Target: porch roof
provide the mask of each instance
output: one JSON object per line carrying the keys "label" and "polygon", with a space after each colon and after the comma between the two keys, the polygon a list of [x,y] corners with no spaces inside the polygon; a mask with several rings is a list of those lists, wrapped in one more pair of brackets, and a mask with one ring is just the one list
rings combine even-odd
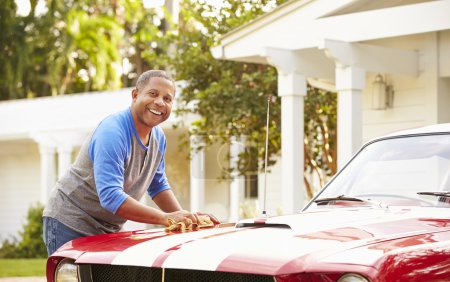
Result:
{"label": "porch roof", "polygon": [[293,0],[287,2],[270,12],[222,36],[220,45],[211,49],[215,58],[266,64],[270,63],[265,55],[264,48],[272,48],[288,50],[299,50],[311,48],[317,48],[322,45],[323,40],[333,40],[343,42],[362,42],[379,39],[445,30],[450,29],[450,0],[382,0],[378,1],[364,0]]}
{"label": "porch roof", "polygon": [[[131,103],[131,92],[132,88],[126,88],[118,90],[73,94],[54,97],[44,97],[32,99],[13,100],[0,102],[0,140],[15,140],[32,138],[33,134],[40,132],[48,133],[53,132],[88,132],[94,128],[103,118],[113,113],[127,108]],[[173,123],[177,121],[177,117],[173,114],[162,126],[166,128],[171,127]]]}

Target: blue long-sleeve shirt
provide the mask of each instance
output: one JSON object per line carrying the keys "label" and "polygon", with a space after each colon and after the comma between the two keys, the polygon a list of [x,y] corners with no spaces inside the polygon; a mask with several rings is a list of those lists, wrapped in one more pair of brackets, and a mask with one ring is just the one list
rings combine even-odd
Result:
{"label": "blue long-sleeve shirt", "polygon": [[165,172],[164,156],[166,147],[166,140],[162,130],[158,125],[152,129],[148,146],[142,144],[136,130],[130,108],[110,116],[103,120],[84,143],[76,160],[70,169],[58,182],[44,211],[44,216],[54,217],[64,224],[81,233],[87,235],[118,232],[126,220],[116,215],[116,211],[129,196],[139,201],[146,191],[152,198],[162,191],[170,188]]}

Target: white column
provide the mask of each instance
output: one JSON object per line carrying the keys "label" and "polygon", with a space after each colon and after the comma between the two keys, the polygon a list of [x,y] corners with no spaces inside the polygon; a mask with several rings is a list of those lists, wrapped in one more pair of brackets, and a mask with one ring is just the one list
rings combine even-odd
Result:
{"label": "white column", "polygon": [[199,147],[204,145],[201,136],[191,136],[190,143],[191,143],[190,178],[190,210],[193,212],[204,211],[205,187],[205,158],[203,149],[198,150]]}
{"label": "white column", "polygon": [[57,147],[58,157],[58,178],[61,178],[66,171],[67,171],[70,166],[72,162],[72,155],[73,147],[71,146],[59,146]]}
{"label": "white column", "polygon": [[278,94],[281,98],[282,148],[281,168],[282,210],[283,213],[297,213],[305,206],[304,174],[304,97],[307,93],[307,89],[306,76],[313,77],[318,77],[331,79],[333,76],[333,66],[320,50],[311,50],[297,51],[266,47],[261,50],[261,55],[266,57],[267,61],[272,65],[276,67],[278,72]]}
{"label": "white column", "polygon": [[245,184],[245,180],[244,176],[240,175],[238,171],[236,171],[238,165],[239,155],[241,153],[245,150],[245,141],[243,137],[238,138],[234,136],[231,137],[230,154],[230,167],[235,169],[234,170],[231,175],[232,179],[230,185],[230,206],[229,221],[232,222],[239,220],[239,215],[240,203],[244,196]]}
{"label": "white column", "polygon": [[41,187],[41,202],[45,205],[47,202],[51,191],[55,184],[56,179],[55,178],[55,147],[41,144],[39,146],[40,155]]}
{"label": "white column", "polygon": [[365,86],[365,70],[357,67],[336,65],[336,89],[338,92],[337,128],[338,136],[337,149],[338,155],[337,159],[338,169],[342,168],[350,159],[353,155],[359,149],[362,144],[362,91]]}
{"label": "white column", "polygon": [[304,173],[304,151],[303,147],[304,141],[304,97],[307,92],[306,76],[294,72],[284,73],[278,70],[278,95],[281,96],[281,131],[282,147],[281,151],[282,161],[282,177],[281,181],[282,197],[282,209],[285,214],[297,213],[303,208],[305,201],[303,177]]}
{"label": "white column", "polygon": [[[39,146],[41,160],[41,201],[45,204],[48,200],[49,195],[54,186],[56,181],[56,177],[61,177],[66,171],[72,163],[72,151],[75,146],[80,146],[84,140],[87,133],[83,131],[73,130],[59,130],[61,131],[32,132],[30,136]],[[58,169],[56,170],[56,150],[58,153]]]}

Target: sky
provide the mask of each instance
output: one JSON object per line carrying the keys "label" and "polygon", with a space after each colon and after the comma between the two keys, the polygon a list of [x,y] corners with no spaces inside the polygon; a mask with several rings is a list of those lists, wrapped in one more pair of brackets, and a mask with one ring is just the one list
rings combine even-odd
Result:
{"label": "sky", "polygon": [[[15,0],[17,7],[17,14],[21,16],[27,16],[30,12],[31,7],[30,5],[30,1],[28,0]],[[38,3],[36,7],[36,11],[37,15],[39,15],[45,13],[47,10],[47,8],[44,0],[38,0]]]}

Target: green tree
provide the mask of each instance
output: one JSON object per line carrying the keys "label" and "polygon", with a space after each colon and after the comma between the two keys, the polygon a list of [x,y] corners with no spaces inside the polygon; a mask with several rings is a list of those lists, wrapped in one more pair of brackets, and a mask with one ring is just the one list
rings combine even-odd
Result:
{"label": "green tree", "polygon": [[[27,98],[110,89],[115,89],[132,85],[139,73],[148,68],[164,68],[165,56],[169,44],[166,43],[164,29],[164,14],[160,14],[154,9],[144,9],[141,1],[125,0],[46,0],[47,10],[39,15],[36,10],[37,1],[31,1],[31,12],[25,17],[16,15],[16,6],[13,0],[7,0],[0,8],[0,21],[2,28],[2,35],[0,39],[0,48],[6,56],[1,57],[0,88],[0,100]],[[130,65],[124,67],[125,60]]]}
{"label": "green tree", "polygon": [[[35,55],[42,53],[40,57],[45,58],[45,62],[38,62],[34,64],[42,66],[43,74],[42,79],[48,88],[42,91],[42,96],[53,95],[61,95],[68,93],[108,89],[115,89],[121,87],[119,70],[121,65],[121,59],[119,51],[119,43],[122,33],[120,24],[112,13],[106,12],[111,10],[111,6],[106,1],[63,1],[47,0],[48,10],[45,14],[34,19],[37,27],[34,31],[40,34],[45,30],[48,35],[40,38],[34,33],[32,37],[42,41],[41,44],[37,44],[33,50]],[[104,10],[99,8],[103,4],[109,8]]]}
{"label": "green tree", "polygon": [[122,57],[131,63],[131,69],[123,77],[124,85],[132,85],[135,78],[144,71],[150,69],[166,69],[168,65],[167,60],[167,55],[170,44],[169,37],[170,33],[167,33],[165,24],[166,20],[170,20],[170,16],[164,8],[159,12],[155,9],[147,9],[143,7],[142,1],[125,0],[121,0],[118,5],[124,9],[117,12],[124,30],[124,34],[121,46]]}
{"label": "green tree", "polygon": [[0,100],[6,100],[15,97],[13,95],[15,87],[17,87],[24,68],[24,60],[27,55],[27,48],[25,43],[23,34],[24,34],[23,22],[15,16],[17,8],[14,0],[4,0],[0,6],[0,25],[1,29],[0,38],[0,51],[2,55],[0,57]]}
{"label": "green tree", "polygon": [[[315,88],[308,85],[308,89],[304,104],[304,130],[305,134],[304,141],[304,167],[305,173],[304,178],[306,194],[310,198],[317,192],[319,188],[323,187],[328,180],[330,176],[334,175],[337,171],[337,154],[336,150],[337,136],[337,93],[326,91]],[[319,181],[319,186],[315,186],[312,179],[315,175]]]}
{"label": "green tree", "polygon": [[[187,82],[180,95],[183,102],[178,112],[193,111],[203,118],[195,122],[190,134],[205,136],[206,145],[218,142],[225,144],[229,143],[232,136],[246,136],[246,150],[239,159],[239,166],[238,170],[242,173],[256,173],[264,164],[260,162],[265,152],[266,112],[268,95],[276,96],[276,70],[272,67],[265,65],[216,60],[211,55],[210,48],[218,43],[219,36],[274,7],[274,1],[247,1],[224,1],[220,7],[209,5],[200,1],[182,1],[178,35],[173,39],[176,43],[177,51],[173,57],[171,63],[175,70],[177,79]],[[269,164],[273,164],[280,147],[280,108],[279,103],[273,103],[269,128],[271,139],[269,146]],[[224,178],[234,169],[234,167],[225,172]]]}
{"label": "green tree", "polygon": [[[174,38],[178,50],[171,62],[175,69],[177,79],[187,82],[180,95],[182,102],[178,109],[180,113],[193,112],[203,117],[194,123],[189,134],[205,136],[206,145],[216,142],[228,144],[231,136],[246,136],[246,150],[240,157],[238,167],[225,170],[223,177],[227,177],[235,168],[242,174],[255,173],[261,170],[264,165],[266,123],[267,98],[270,95],[277,96],[277,72],[272,66],[238,62],[215,60],[210,53],[210,48],[218,44],[221,35],[251,20],[285,1],[224,1],[220,7],[208,5],[205,1],[183,1],[181,12],[178,35]],[[336,137],[336,94],[321,90],[308,86],[308,92],[305,98],[305,180],[306,193],[310,197],[325,183],[328,177],[336,172],[336,155],[335,151]],[[270,104],[269,147],[268,167],[274,163],[279,154],[281,145],[280,126],[280,101]],[[313,173],[320,179],[319,187],[314,187]]]}

